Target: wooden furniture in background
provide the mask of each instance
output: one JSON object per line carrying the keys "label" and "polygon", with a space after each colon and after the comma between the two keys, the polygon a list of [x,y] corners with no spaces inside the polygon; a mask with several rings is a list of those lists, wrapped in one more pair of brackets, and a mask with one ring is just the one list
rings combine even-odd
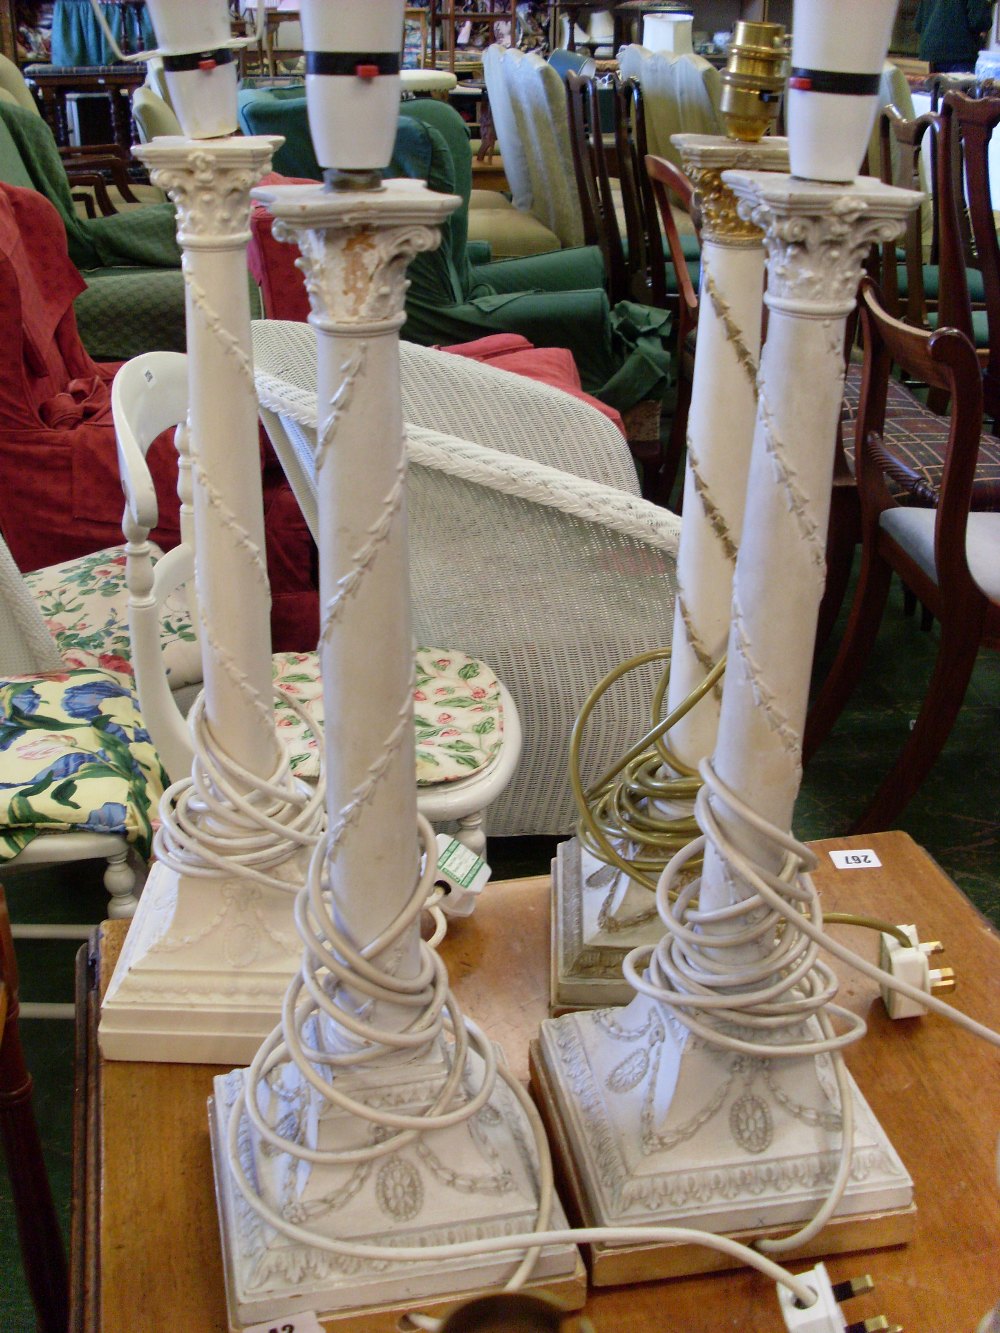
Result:
{"label": "wooden furniture in background", "polygon": [[[81,1060],[76,1100],[79,1126],[74,1218],[72,1330],[185,1329],[222,1333],[228,1330],[205,1104],[217,1067],[102,1063],[95,1043],[99,995],[110,976],[124,933],[123,923],[108,923],[89,952],[81,951]],[[995,1258],[1000,1206],[994,1167],[1000,1080],[996,1050],[940,1018],[890,1022],[870,981],[838,964],[841,1003],[867,1016],[869,1035],[847,1052],[848,1065],[916,1181],[916,1238],[907,1247],[833,1259],[829,1266],[835,1282],[870,1270],[877,1290],[850,1303],[847,1318],[861,1321],[880,1312],[911,1330],[972,1329],[1000,1294]],[[821,862],[816,878],[826,910],[865,912],[919,925],[922,938],[941,938],[958,972],[956,1003],[971,1016],[994,1024],[1000,1011],[1000,938],[931,860],[904,832],[813,843]],[[549,940],[549,880],[537,878],[488,885],[471,919],[453,922],[442,951],[461,1003],[485,1030],[503,1043],[515,1074],[526,1078],[527,1045],[547,1011]],[[734,1327],[745,1333],[773,1333],[780,1319],[772,1285],[750,1269],[593,1293],[586,1307],[596,1333]],[[828,855],[831,848],[871,849],[882,866],[836,871]],[[328,1325],[339,1333],[387,1333],[396,1323],[368,1316]],[[877,957],[877,936],[838,926],[838,933],[869,959]]]}
{"label": "wooden furniture in background", "polygon": [[[515,5],[501,0],[488,0],[489,8],[486,12],[466,12],[459,7],[457,0],[429,0],[428,10],[430,37],[428,62],[433,66],[440,63],[454,72],[457,64],[462,65],[464,53],[458,43],[458,34],[462,26],[467,22],[476,27],[501,21],[515,22]],[[465,59],[466,64],[478,65],[481,60],[481,50],[473,47],[474,59]],[[491,32],[489,41],[494,40]]]}
{"label": "wooden furniture in background", "polygon": [[19,1006],[18,975],[5,896],[0,887],[0,1132],[26,1280],[34,1303],[40,1333],[64,1333],[67,1326],[68,1294],[67,1262],[61,1232],[48,1178],[32,1101],[33,1082],[26,1064],[18,1030]]}
{"label": "wooden furniture in background", "polygon": [[115,143],[128,154],[134,138],[130,109],[131,94],[146,78],[145,64],[107,66],[98,68],[62,67],[35,64],[26,66],[24,72],[26,80],[37,92],[43,112],[61,148],[69,146],[69,127],[66,104],[67,93],[104,91],[110,102],[112,131]]}
{"label": "wooden furniture in background", "polygon": [[[939,647],[926,697],[899,755],[855,826],[860,831],[881,829],[893,822],[922,784],[947,739],[962,704],[980,646],[1000,648],[1000,514],[970,511],[982,423],[983,396],[976,353],[968,339],[951,328],[933,334],[908,327],[887,315],[869,278],[861,288],[861,314],[865,359],[855,465],[861,512],[862,562],[852,612],[836,658],[809,715],[803,752],[807,762],[833,726],[870,660],[894,571],[941,624]],[[939,391],[952,403],[943,480],[937,508],[898,504],[888,487],[897,464],[889,441],[884,441],[885,400],[890,373],[894,367]]]}

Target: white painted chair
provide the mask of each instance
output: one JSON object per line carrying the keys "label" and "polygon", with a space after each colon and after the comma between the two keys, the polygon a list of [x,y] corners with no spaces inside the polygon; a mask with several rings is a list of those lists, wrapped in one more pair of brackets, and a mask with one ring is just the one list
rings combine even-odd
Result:
{"label": "white painted chair", "polygon": [[[11,682],[22,678],[66,677],[71,672],[5,542],[0,537],[0,676],[6,695],[12,692]],[[128,841],[124,835],[86,830],[58,830],[40,832],[12,858],[4,861],[4,870],[106,858],[108,863],[103,880],[110,896],[108,915],[114,918],[130,917],[135,912],[137,875],[130,861]],[[19,926],[15,932],[22,937],[80,936],[81,928],[52,926],[36,927]],[[48,751],[38,759],[40,771],[54,763],[59,735],[39,737]],[[82,668],[90,677],[102,674],[98,669]],[[9,753],[10,737],[5,733],[5,753]],[[120,679],[107,674],[108,681]],[[5,719],[5,730],[11,724]]]}
{"label": "white painted chair", "polygon": [[[488,811],[489,834],[569,833],[577,817],[567,774],[570,732],[587,694],[605,674],[632,655],[670,643],[680,520],[669,511],[642,500],[628,447],[620,432],[600,412],[561,390],[458,356],[403,342],[400,347],[402,400],[409,447],[408,495],[413,621],[419,640],[452,644],[494,666],[514,697],[524,728],[524,755],[512,783]],[[254,322],[254,360],[263,421],[313,533],[317,526],[314,450],[316,433],[315,334],[306,323]],[[595,779],[647,730],[656,669],[631,674],[603,698],[583,739],[584,773]]]}
{"label": "white painted chair", "polygon": [[[185,419],[187,411],[187,358],[180,353],[154,352],[132,359],[119,370],[112,387],[112,408],[118,442],[119,464],[126,501],[123,527],[127,541],[129,610],[136,689],[147,726],[169,774],[175,779],[190,771],[194,751],[184,715],[175,703],[163,665],[160,626],[163,605],[179,585],[191,582],[194,568],[194,518],[188,502],[190,488]],[[457,821],[459,839],[480,855],[484,852],[483,811],[505,789],[517,765],[522,741],[517,708],[502,684],[498,683],[503,742],[480,768],[466,777],[418,787],[418,809],[432,822]],[[173,423],[180,423],[177,439],[180,462],[181,543],[153,565],[147,536],[157,521],[156,496],[144,452],[159,433]],[[294,654],[294,675],[311,677],[312,684],[299,690],[322,725],[317,654]],[[275,670],[279,685],[290,676],[283,662],[291,655],[275,654]],[[293,739],[300,742],[303,734],[300,728]]]}

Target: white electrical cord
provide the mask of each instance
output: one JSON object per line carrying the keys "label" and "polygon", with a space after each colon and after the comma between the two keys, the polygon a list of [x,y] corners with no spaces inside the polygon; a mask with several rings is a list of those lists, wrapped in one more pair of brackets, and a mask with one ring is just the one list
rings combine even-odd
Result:
{"label": "white electrical cord", "polygon": [[[117,61],[124,64],[147,62],[152,58],[178,52],[167,52],[163,49],[144,50],[131,54],[123,53],[101,7],[100,0],[90,0],[92,10],[105,38]],[[258,7],[254,35],[232,40],[226,44],[229,49],[237,50],[253,45],[259,45],[263,42],[266,17],[266,6],[262,0]]]}
{"label": "white electrical cord", "polygon": [[[524,1088],[497,1062],[491,1041],[461,1014],[433,945],[420,942],[416,975],[398,978],[371,960],[388,956],[433,896],[437,857],[433,830],[420,818],[424,864],[401,916],[361,951],[354,946],[331,915],[324,875],[331,833],[314,850],[307,884],[296,897],[295,921],[305,944],[302,969],[287,992],[281,1022],[260,1047],[230,1111],[226,1141],[233,1180],[248,1204],[263,1220],[290,1239],[346,1258],[378,1262],[433,1262],[468,1256],[524,1251],[504,1289],[515,1291],[527,1281],[543,1245],[592,1243],[697,1243],[738,1259],[791,1290],[804,1307],[815,1303],[813,1288],[758,1251],[781,1252],[809,1241],[832,1217],[847,1183],[852,1157],[853,1105],[841,1049],[866,1031],[862,1018],[832,1003],[837,979],[817,955],[824,947],[881,982],[907,993],[915,991],[827,937],[810,871],[818,862],[809,848],[767,824],[724,785],[706,760],[697,814],[706,834],[752,891],[747,900],[711,913],[693,907],[697,885],[683,885],[672,902],[673,879],[700,847],[688,847],[673,858],[660,879],[656,900],[668,933],[656,948],[633,951],[625,961],[626,977],[637,990],[667,1005],[690,1030],[716,1045],[771,1059],[830,1052],[841,1102],[842,1142],[838,1171],[829,1195],[814,1217],[792,1236],[751,1248],[724,1236],[684,1227],[640,1226],[550,1229],[554,1177],[544,1127]],[[472,1118],[491,1098],[497,1073],[515,1096],[530,1126],[538,1157],[539,1201],[535,1231],[443,1245],[401,1247],[353,1242],[319,1234],[271,1207],[248,1178],[240,1159],[240,1137],[245,1115],[267,1147],[309,1163],[344,1166],[359,1171],[429,1131],[451,1127]],[[370,1123],[372,1142],[357,1149],[312,1150],[284,1135],[264,1114],[260,1085],[279,1064],[290,1060],[324,1101]],[[411,1115],[368,1104],[335,1088],[336,1073],[397,1052],[441,1052],[448,1047],[441,1086],[426,1114]],[[783,853],[777,874],[749,861],[720,823],[712,800],[727,807],[733,818],[770,837]],[[918,1000],[1000,1045],[999,1035],[919,991]],[[774,940],[760,959],[733,966],[719,961],[719,951]],[[400,1030],[373,1022],[379,1006],[413,1010],[412,1020]],[[442,1321],[420,1314],[409,1316],[413,1326],[434,1333]],[[470,1092],[463,1078],[472,1051],[481,1061]],[[777,1041],[733,1035],[734,1026],[777,1035]],[[848,1025],[836,1033],[831,1015]],[[812,1037],[801,1032],[806,1024],[818,1029]]]}
{"label": "white electrical cord", "polygon": [[[314,787],[293,777],[287,755],[278,737],[278,763],[268,779],[252,774],[223,752],[209,732],[203,692],[199,694],[188,716],[194,751],[191,775],[172,784],[163,794],[159,806],[160,826],[153,839],[156,857],[180,875],[211,878],[220,872],[290,893],[298,888],[272,873],[300,849],[314,847],[322,833],[325,819],[322,750],[320,746],[320,775]],[[281,698],[318,734],[310,713],[295,699],[282,693]]]}
{"label": "white electrical cord", "polygon": [[[316,847],[307,883],[296,898],[296,923],[305,943],[302,969],[288,990],[280,1024],[265,1040],[245,1076],[228,1120],[228,1155],[235,1183],[252,1210],[288,1238],[346,1257],[372,1261],[436,1261],[455,1257],[526,1251],[505,1286],[515,1291],[528,1280],[540,1249],[545,1245],[633,1241],[701,1243],[749,1264],[773,1280],[787,1285],[806,1304],[814,1297],[811,1288],[762,1255],[726,1237],[682,1227],[598,1227],[581,1230],[550,1228],[554,1191],[552,1167],[543,1122],[526,1092],[507,1070],[498,1066],[492,1042],[462,1015],[448,987],[445,969],[428,944],[420,944],[421,964],[415,977],[399,979],[370,961],[391,952],[393,943],[405,934],[433,891],[436,873],[436,840],[428,823],[419,818],[424,854],[422,871],[402,915],[365,949],[358,951],[330,915],[323,878],[329,835]],[[246,1176],[240,1158],[240,1131],[245,1115],[268,1147],[308,1163],[357,1167],[398,1150],[420,1133],[459,1124],[477,1113],[492,1096],[497,1073],[513,1093],[530,1126],[538,1158],[538,1230],[447,1245],[402,1247],[354,1243],[324,1236],[289,1219],[266,1203]],[[371,1123],[375,1142],[349,1151],[311,1149],[284,1136],[261,1112],[260,1085],[276,1066],[289,1059],[324,1100]],[[409,1115],[370,1105],[338,1091],[328,1073],[378,1059],[390,1051],[430,1049],[447,1034],[452,1044],[449,1066],[438,1093],[426,1114]],[[413,1007],[414,1019],[402,1032],[373,1025],[370,1014],[378,1004]],[[306,1038],[305,1028],[323,1032],[323,1018],[335,1026],[340,1042],[336,1052]],[[474,1050],[483,1062],[476,1089],[469,1094],[461,1088],[469,1051]],[[437,1329],[441,1322],[420,1315],[411,1317],[416,1328]]]}

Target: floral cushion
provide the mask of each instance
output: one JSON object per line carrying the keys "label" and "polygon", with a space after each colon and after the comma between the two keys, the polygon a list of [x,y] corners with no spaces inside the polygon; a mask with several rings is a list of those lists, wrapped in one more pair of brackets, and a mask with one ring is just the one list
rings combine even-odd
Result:
{"label": "floral cushion", "polygon": [[99,670],[85,669],[33,678],[19,677],[0,682],[0,848],[0,861],[12,858],[38,834],[71,830],[121,834],[137,844],[145,856],[150,850],[151,828],[166,781],[155,749],[143,725],[135,697],[116,675]]}
{"label": "floral cushion", "polygon": [[[128,596],[125,579],[125,547],[114,547],[25,574],[24,578],[69,668],[98,667],[117,673],[127,685],[132,680],[131,645],[128,622]],[[202,681],[202,668],[200,652],[184,596],[179,591],[172,594],[161,609],[161,640],[166,670],[173,690]],[[155,562],[163,553],[153,546]]]}
{"label": "floral cushion", "polygon": [[[486,665],[455,651],[426,648],[416,649],[414,702],[417,776],[417,786],[430,786],[467,777],[491,763],[503,741],[502,703],[497,679]],[[285,653],[274,656],[274,678],[278,691],[305,706],[322,725],[322,695],[316,653]],[[291,770],[304,777],[317,777],[319,769],[314,736],[299,716],[279,698],[276,718],[279,731],[291,751]]]}

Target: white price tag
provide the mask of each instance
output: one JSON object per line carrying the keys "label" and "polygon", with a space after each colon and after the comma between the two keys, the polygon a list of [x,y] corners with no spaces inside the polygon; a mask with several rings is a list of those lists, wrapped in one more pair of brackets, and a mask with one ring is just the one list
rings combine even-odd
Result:
{"label": "white price tag", "polygon": [[325,1333],[315,1312],[310,1311],[289,1316],[276,1318],[245,1328],[243,1333]]}
{"label": "white price tag", "polygon": [[831,850],[829,854],[836,868],[841,869],[857,869],[876,868],[882,865],[874,850],[869,849],[845,850]]}

